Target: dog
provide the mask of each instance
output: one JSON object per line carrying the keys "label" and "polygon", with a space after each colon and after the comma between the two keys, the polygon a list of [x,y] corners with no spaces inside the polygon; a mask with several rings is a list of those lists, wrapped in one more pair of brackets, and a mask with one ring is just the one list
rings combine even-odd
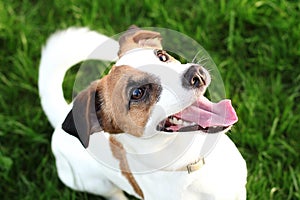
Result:
{"label": "dog", "polygon": [[[70,28],[66,30],[57,32],[50,37],[43,48],[39,71],[39,90],[42,106],[51,124],[55,129],[52,138],[52,150],[56,160],[56,165],[59,178],[67,186],[75,190],[100,195],[108,199],[121,200],[128,199],[123,191],[139,199],[156,200],[173,200],[186,199],[190,200],[209,199],[219,200],[223,199],[238,200],[246,199],[246,187],[247,171],[245,161],[229,137],[225,134],[238,119],[229,99],[215,103],[211,102],[203,95],[211,82],[210,72],[204,67],[194,63],[183,64],[162,49],[162,36],[158,32],[146,30],[133,26],[126,31],[120,38],[118,42],[106,36],[86,28]],[[62,84],[66,71],[74,65],[87,59],[115,61],[114,65],[108,74],[102,78],[94,81],[84,90],[77,95],[72,103],[68,104],[63,95]],[[211,139],[213,146],[205,153],[200,151]],[[110,44],[100,53],[92,54],[103,43]]]}

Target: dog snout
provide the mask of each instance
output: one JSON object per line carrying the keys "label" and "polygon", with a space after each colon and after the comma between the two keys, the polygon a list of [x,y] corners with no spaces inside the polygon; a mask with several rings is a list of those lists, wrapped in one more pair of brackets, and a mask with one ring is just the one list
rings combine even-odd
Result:
{"label": "dog snout", "polygon": [[204,71],[203,67],[199,65],[193,65],[184,73],[182,82],[184,87],[190,88],[194,88],[196,89],[205,86],[207,83],[207,79],[206,74]]}

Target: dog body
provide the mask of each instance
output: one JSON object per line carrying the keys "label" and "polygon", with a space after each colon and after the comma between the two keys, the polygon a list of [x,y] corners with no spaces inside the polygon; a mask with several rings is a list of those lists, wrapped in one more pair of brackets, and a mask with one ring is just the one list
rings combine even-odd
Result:
{"label": "dog body", "polygon": [[[136,29],[128,31],[120,38],[120,47],[117,42],[101,34],[84,29],[77,29],[73,28],[53,35],[48,41],[46,46],[43,50],[39,78],[39,88],[43,108],[55,129],[52,139],[52,150],[55,156],[58,174],[63,183],[75,190],[84,191],[103,196],[110,199],[127,199],[122,190],[140,199],[152,199],[156,200],[179,199],[197,200],[202,199],[246,199],[246,192],[245,188],[247,172],[245,162],[234,144],[225,134],[236,120],[228,99],[215,104],[208,101],[203,95],[211,81],[209,73],[203,67],[190,63],[182,64],[162,50],[159,33]],[[80,93],[70,105],[65,102],[61,86],[65,73],[72,66],[88,58],[111,61],[116,60],[116,64],[107,76],[92,83],[87,89]],[[94,50],[103,43],[109,44],[110,52],[93,54]],[[196,119],[190,114],[201,113],[215,119],[209,122],[202,119]],[[207,112],[203,113],[203,108],[208,105],[212,106],[212,110],[205,108]],[[211,144],[209,149],[206,144]]]}

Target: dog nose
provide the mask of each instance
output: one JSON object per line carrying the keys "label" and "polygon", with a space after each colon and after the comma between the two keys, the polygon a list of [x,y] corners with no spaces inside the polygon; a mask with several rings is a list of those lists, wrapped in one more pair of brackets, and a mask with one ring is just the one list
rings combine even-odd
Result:
{"label": "dog nose", "polygon": [[188,88],[199,88],[206,85],[206,78],[207,78],[202,66],[196,65],[192,65],[185,73],[183,76],[183,86],[187,87]]}

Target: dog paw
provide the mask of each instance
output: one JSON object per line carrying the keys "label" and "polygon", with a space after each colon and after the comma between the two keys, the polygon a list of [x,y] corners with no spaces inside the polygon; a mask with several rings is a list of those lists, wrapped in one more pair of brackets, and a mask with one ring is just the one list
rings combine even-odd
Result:
{"label": "dog paw", "polygon": [[128,199],[124,194],[123,192],[120,192],[112,194],[109,198],[108,196],[108,200],[128,200]]}

